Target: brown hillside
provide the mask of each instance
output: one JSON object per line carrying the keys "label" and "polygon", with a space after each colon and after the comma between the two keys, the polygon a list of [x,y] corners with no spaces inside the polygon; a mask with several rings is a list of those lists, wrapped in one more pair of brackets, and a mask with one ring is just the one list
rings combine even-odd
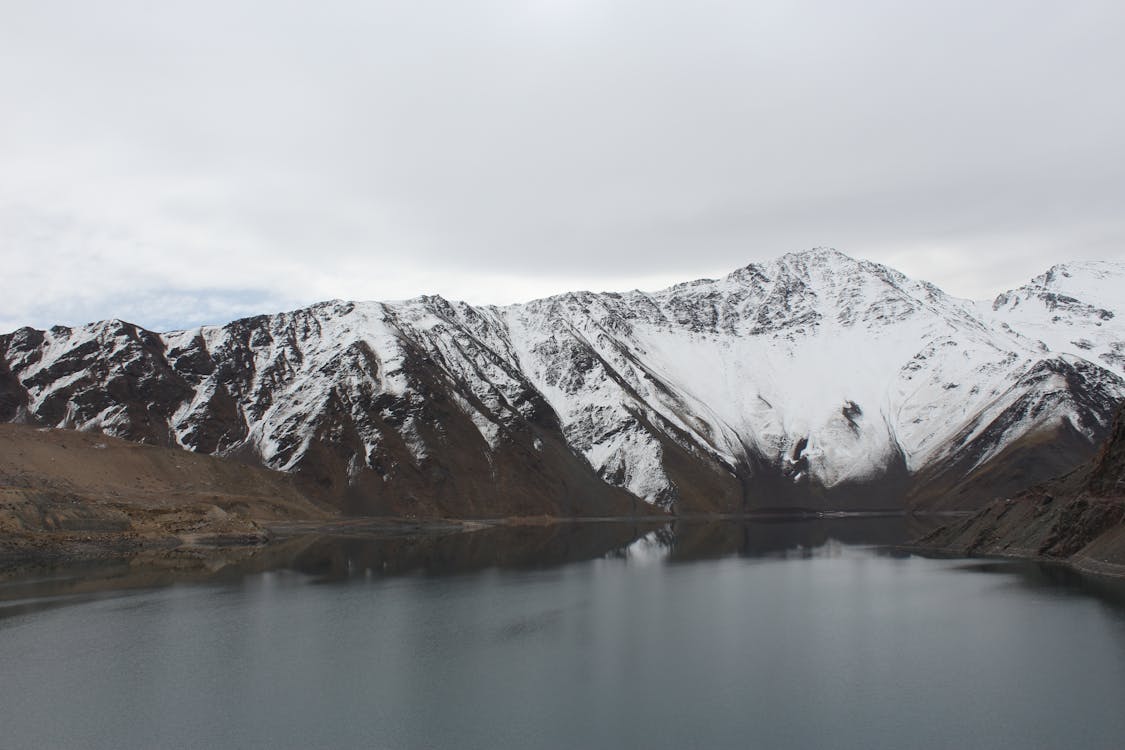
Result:
{"label": "brown hillside", "polygon": [[223,542],[257,542],[268,536],[257,522],[328,518],[333,512],[303,496],[288,475],[224,459],[180,450],[147,446],[90,433],[0,423],[0,550],[16,555],[33,548],[90,543],[125,547],[202,541]]}

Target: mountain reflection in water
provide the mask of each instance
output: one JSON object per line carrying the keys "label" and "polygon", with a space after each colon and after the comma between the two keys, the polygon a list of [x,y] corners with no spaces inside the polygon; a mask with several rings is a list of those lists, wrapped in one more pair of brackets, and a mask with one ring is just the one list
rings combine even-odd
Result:
{"label": "mountain reflection in water", "polygon": [[916,537],[940,521],[923,517],[893,516],[771,520],[683,520],[667,523],[622,520],[564,522],[540,525],[496,525],[468,531],[392,534],[377,529],[366,535],[361,527],[349,526],[347,533],[314,533],[291,536],[257,548],[186,548],[145,552],[122,559],[0,572],[0,617],[11,613],[1,602],[45,597],[74,596],[115,589],[148,588],[182,583],[225,582],[268,571],[291,571],[327,581],[361,577],[405,575],[456,575],[487,569],[545,568],[600,558],[630,559],[674,563],[730,557],[813,556],[833,553],[838,545],[897,545]]}
{"label": "mountain reflection in water", "polygon": [[[622,520],[564,522],[540,525],[496,525],[465,531],[447,529],[417,533],[389,533],[377,526],[367,533],[362,525],[349,525],[346,533],[303,533],[257,548],[190,548],[144,552],[133,557],[0,573],[0,618],[84,602],[117,591],[154,588],[180,584],[229,584],[267,571],[291,572],[321,583],[415,575],[432,576],[462,575],[490,569],[543,569],[598,559],[615,559],[628,563],[673,565],[705,560],[832,557],[862,546],[866,555],[905,556],[900,547],[944,522],[938,517],[900,515],[802,519],[765,519],[679,520],[668,523]],[[1026,585],[1071,595],[1079,590],[1125,607],[1125,584],[1091,577],[1058,566],[1008,561],[982,561],[964,564],[966,571],[1013,573]]]}

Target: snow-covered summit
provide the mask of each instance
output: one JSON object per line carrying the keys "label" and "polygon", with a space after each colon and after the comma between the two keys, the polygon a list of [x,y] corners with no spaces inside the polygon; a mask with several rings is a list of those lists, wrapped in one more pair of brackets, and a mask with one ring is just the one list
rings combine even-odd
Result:
{"label": "snow-covered summit", "polygon": [[983,316],[1032,340],[1052,351],[1065,352],[1099,363],[1119,375],[1125,373],[1125,263],[1110,261],[1085,261],[1056,265],[1024,286],[1001,294],[988,306],[981,305]]}
{"label": "snow-covered summit", "polygon": [[1048,306],[1057,304],[1060,297],[1081,302],[1104,309],[1120,306],[1122,297],[1121,279],[1125,277],[1125,262],[1115,261],[1079,261],[1052,266],[1047,272],[1034,278],[1026,285],[998,296],[994,304],[997,308],[1007,305],[1015,306],[1034,297]]}

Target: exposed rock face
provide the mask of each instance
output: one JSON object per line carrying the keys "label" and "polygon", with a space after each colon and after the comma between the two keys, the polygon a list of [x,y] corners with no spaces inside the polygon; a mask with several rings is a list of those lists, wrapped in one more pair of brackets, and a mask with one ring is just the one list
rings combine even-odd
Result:
{"label": "exposed rock face", "polygon": [[224,455],[290,472],[307,488],[356,513],[620,515],[653,507],[688,512],[735,512],[764,508],[975,507],[997,493],[1018,490],[1088,458],[1108,432],[1114,406],[1125,394],[1124,369],[1111,355],[1125,344],[1125,317],[1105,290],[1125,281],[1125,267],[1109,264],[1061,267],[988,305],[959,300],[883,266],[819,249],[740,269],[722,279],[691,282],[653,293],[573,293],[509,307],[477,307],[429,296],[398,303],[329,302],[289,313],[249,318],[221,326],[158,334],[118,321],[40,331],[25,328],[0,337],[0,419],[105,432],[127,439]]}
{"label": "exposed rock face", "polygon": [[995,501],[972,517],[938,530],[919,541],[921,546],[955,553],[1057,559],[1096,572],[1125,576],[1125,415],[1124,407],[1116,419],[1111,435],[1093,461],[1009,499]]}
{"label": "exposed rock face", "polygon": [[1102,448],[1094,462],[1087,487],[1091,494],[1103,497],[1125,497],[1125,409],[1116,418],[1110,437]]}

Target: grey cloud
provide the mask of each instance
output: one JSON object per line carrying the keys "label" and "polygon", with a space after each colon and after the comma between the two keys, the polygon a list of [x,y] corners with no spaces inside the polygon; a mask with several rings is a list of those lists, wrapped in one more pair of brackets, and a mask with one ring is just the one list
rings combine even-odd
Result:
{"label": "grey cloud", "polygon": [[[717,273],[783,252],[821,244],[891,263],[964,295],[987,296],[1069,258],[1125,256],[1125,100],[1116,94],[1125,54],[1116,37],[1125,9],[1117,2],[701,2],[558,0],[400,3],[144,2],[44,2],[6,5],[0,39],[7,63],[0,67],[0,252],[17,273],[0,278],[4,320],[75,315],[110,316],[125,308],[156,318],[122,296],[138,286],[224,300],[258,289],[248,300],[279,305],[337,296],[380,298],[435,292],[477,301],[512,301],[573,284],[597,288],[627,287]],[[36,252],[51,256],[50,274],[23,260],[32,223]],[[97,252],[110,278],[91,277],[90,252]],[[33,307],[15,287],[43,286]]]}

